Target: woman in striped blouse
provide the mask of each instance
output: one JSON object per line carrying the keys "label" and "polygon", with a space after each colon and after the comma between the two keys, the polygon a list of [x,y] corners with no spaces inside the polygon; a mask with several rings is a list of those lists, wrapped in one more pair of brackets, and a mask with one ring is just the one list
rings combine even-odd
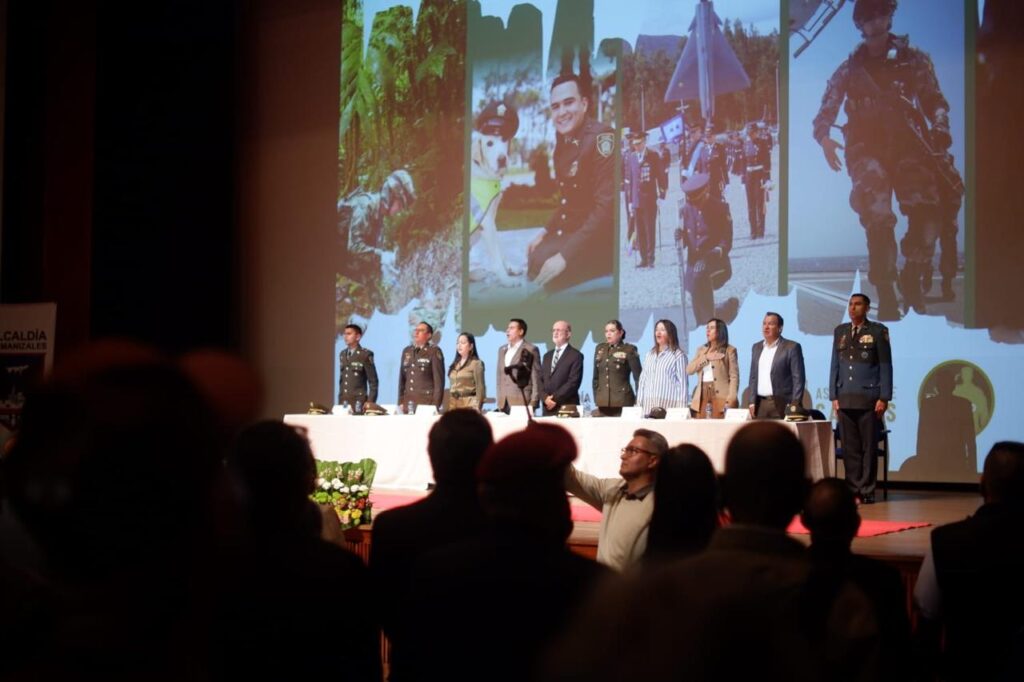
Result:
{"label": "woman in striped blouse", "polygon": [[643,414],[647,415],[655,407],[684,407],[688,396],[685,353],[679,346],[677,329],[673,322],[663,319],[656,322],[654,335],[655,345],[646,355],[638,387],[637,403],[642,409]]}

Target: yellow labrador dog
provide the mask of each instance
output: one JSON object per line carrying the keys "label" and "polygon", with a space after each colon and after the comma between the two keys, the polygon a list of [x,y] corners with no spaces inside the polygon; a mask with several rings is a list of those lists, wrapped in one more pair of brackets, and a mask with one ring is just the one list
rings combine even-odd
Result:
{"label": "yellow labrador dog", "polygon": [[[518,129],[518,116],[514,108],[501,102],[491,102],[475,120],[471,143],[471,206],[470,249],[474,248],[482,239],[490,262],[489,266],[501,286],[517,286],[520,282],[512,278],[522,275],[522,270],[509,266],[499,245],[495,217],[503,195],[502,180],[507,169],[509,141]],[[470,273],[471,280],[483,280],[483,273]]]}

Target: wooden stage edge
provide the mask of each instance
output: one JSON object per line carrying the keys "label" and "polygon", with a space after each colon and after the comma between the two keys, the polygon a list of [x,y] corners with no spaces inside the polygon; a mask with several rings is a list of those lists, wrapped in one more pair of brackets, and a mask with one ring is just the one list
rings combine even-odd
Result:
{"label": "wooden stage edge", "polygon": [[[884,500],[880,489],[876,494],[877,504],[860,506],[861,518],[872,520],[927,522],[930,526],[872,537],[854,539],[853,551],[888,563],[898,568],[903,576],[909,595],[912,591],[920,565],[929,544],[931,530],[936,526],[960,520],[974,513],[983,500],[974,492],[920,491],[895,490],[890,492],[888,500]],[[577,522],[569,541],[570,549],[589,558],[595,557],[599,523],[595,522]],[[369,546],[372,542],[372,526],[363,526],[346,533],[348,547],[364,559],[368,558]],[[423,496],[425,491],[395,490],[390,492]],[[809,542],[809,535],[793,534],[795,538],[805,543]],[[574,498],[572,504],[584,504]]]}

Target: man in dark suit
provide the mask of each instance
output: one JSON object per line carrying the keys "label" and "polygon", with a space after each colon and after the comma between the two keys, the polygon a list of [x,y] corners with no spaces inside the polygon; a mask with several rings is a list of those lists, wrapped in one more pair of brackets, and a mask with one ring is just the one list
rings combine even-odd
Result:
{"label": "man in dark suit", "polygon": [[[535,346],[524,338],[527,331],[527,322],[518,318],[511,318],[506,329],[507,343],[499,348],[497,363],[496,396],[497,409],[509,414],[512,406],[523,405],[523,394],[525,391],[526,403],[534,409],[539,401],[541,384],[540,373],[541,357]],[[516,371],[529,371],[530,379],[522,392],[515,381],[505,370],[511,367],[520,367]]]}
{"label": "man in dark suit", "polygon": [[877,458],[878,430],[892,396],[892,357],[888,330],[885,325],[868,320],[866,316],[870,308],[870,299],[860,292],[850,296],[848,311],[851,322],[835,327],[830,373],[829,392],[833,407],[838,416],[839,435],[843,445],[843,457],[846,480],[852,491],[866,504],[873,504],[877,472]]}
{"label": "man in dark suit", "polygon": [[543,403],[543,414],[547,416],[554,415],[562,405],[579,405],[579,391],[582,379],[583,367],[583,355],[569,344],[571,337],[571,326],[568,322],[560,320],[554,323],[552,330],[553,348],[546,353],[544,357],[541,372]]}
{"label": "man in dark suit", "polygon": [[762,323],[763,340],[753,344],[750,374],[750,411],[752,416],[763,418],[784,418],[786,405],[802,403],[805,386],[805,373],[801,345],[796,342],[782,338],[783,316],[774,312],[767,312]]}
{"label": "man in dark suit", "polygon": [[425,498],[412,504],[383,512],[374,521],[369,567],[376,590],[382,627],[391,642],[390,679],[396,681],[416,677],[408,668],[408,644],[406,636],[408,620],[420,617],[411,608],[410,584],[413,567],[419,557],[437,548],[469,538],[481,531],[484,525],[484,517],[477,498],[475,470],[483,454],[493,441],[490,423],[474,410],[461,409],[445,413],[429,433],[428,452],[436,484],[434,491]]}

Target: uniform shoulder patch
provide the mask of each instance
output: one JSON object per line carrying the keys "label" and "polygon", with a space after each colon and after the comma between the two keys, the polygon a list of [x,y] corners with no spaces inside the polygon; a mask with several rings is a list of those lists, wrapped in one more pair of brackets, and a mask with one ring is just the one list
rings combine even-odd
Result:
{"label": "uniform shoulder patch", "polygon": [[610,132],[606,132],[596,135],[596,147],[598,152],[604,157],[609,157],[612,153],[614,149],[614,133]]}

